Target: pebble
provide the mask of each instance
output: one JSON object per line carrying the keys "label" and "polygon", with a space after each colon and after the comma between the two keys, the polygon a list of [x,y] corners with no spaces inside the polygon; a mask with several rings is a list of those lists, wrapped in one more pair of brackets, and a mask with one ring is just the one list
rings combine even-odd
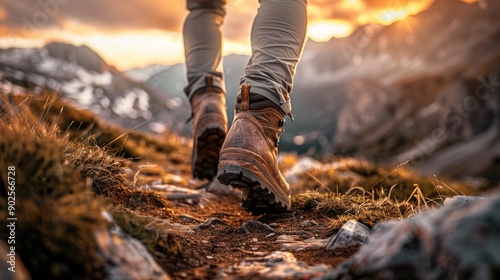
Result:
{"label": "pebble", "polygon": [[312,220],[306,220],[299,223],[300,228],[301,227],[307,227],[316,226],[319,224],[316,221]]}
{"label": "pebble", "polygon": [[213,256],[206,256],[207,259],[213,259]]}

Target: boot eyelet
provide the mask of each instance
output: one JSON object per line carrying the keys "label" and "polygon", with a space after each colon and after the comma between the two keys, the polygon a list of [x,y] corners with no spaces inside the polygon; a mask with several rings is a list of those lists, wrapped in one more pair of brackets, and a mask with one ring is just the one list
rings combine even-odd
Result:
{"label": "boot eyelet", "polygon": [[280,142],[280,138],[278,138],[275,143],[275,146],[278,147]]}
{"label": "boot eyelet", "polygon": [[280,120],[278,125],[279,127],[283,127],[285,125],[286,119],[284,118]]}

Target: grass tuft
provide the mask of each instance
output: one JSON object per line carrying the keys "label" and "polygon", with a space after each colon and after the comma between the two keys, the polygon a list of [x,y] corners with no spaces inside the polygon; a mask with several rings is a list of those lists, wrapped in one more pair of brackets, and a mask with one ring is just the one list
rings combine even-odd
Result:
{"label": "grass tuft", "polygon": [[[176,138],[162,140],[139,133],[126,132],[118,128],[101,122],[90,112],[77,109],[51,94],[45,94],[41,97],[20,95],[0,97],[0,159],[0,219],[6,220],[8,215],[7,194],[12,191],[7,184],[8,166],[15,166],[16,228],[16,252],[23,261],[31,276],[42,275],[52,279],[105,279],[104,262],[98,254],[94,234],[108,226],[108,222],[101,213],[111,205],[127,208],[145,204],[168,209],[170,205],[166,198],[155,192],[144,192],[127,183],[122,156],[145,159],[168,160],[168,156],[183,151]],[[177,254],[180,249],[171,235],[148,226],[142,221],[122,211],[115,216],[126,232],[140,239],[156,257],[164,257],[170,254]],[[7,241],[7,235],[0,235],[3,240]]]}

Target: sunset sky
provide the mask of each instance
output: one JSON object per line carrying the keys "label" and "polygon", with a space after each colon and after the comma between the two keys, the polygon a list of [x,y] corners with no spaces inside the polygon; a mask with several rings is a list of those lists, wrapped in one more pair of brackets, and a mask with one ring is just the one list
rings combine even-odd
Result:
{"label": "sunset sky", "polygon": [[[40,47],[51,41],[62,41],[78,45],[85,44],[97,51],[110,64],[121,70],[153,64],[170,64],[182,62],[184,58],[181,32],[184,19],[187,14],[184,0],[88,0],[84,1],[70,0],[10,0],[2,2],[0,9],[0,48],[17,47]],[[326,41],[332,37],[346,37],[358,26],[371,23],[377,23],[386,25],[426,9],[435,0],[309,0],[308,13],[309,22],[308,37],[316,41]],[[233,53],[242,54],[250,54],[249,38],[251,25],[259,4],[257,0],[228,0],[227,15],[224,26],[224,42],[223,51],[225,55]],[[466,0],[471,3],[476,0]]]}

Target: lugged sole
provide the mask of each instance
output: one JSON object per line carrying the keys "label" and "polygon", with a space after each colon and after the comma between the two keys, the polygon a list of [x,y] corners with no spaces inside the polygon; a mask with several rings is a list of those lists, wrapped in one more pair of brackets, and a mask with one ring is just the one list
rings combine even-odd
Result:
{"label": "lugged sole", "polygon": [[226,133],[219,125],[212,125],[214,126],[209,126],[198,132],[198,134],[195,143],[192,169],[194,178],[205,179],[205,178],[211,180],[215,177],[217,170],[220,150],[226,137]]}
{"label": "lugged sole", "polygon": [[238,164],[230,163],[224,162],[221,163],[221,164],[217,178],[221,184],[231,186],[235,188],[239,188],[243,190],[243,197],[242,199],[244,208],[251,211],[256,214],[261,213],[282,213],[289,212],[286,203],[276,198],[271,186],[262,180],[249,170]]}

